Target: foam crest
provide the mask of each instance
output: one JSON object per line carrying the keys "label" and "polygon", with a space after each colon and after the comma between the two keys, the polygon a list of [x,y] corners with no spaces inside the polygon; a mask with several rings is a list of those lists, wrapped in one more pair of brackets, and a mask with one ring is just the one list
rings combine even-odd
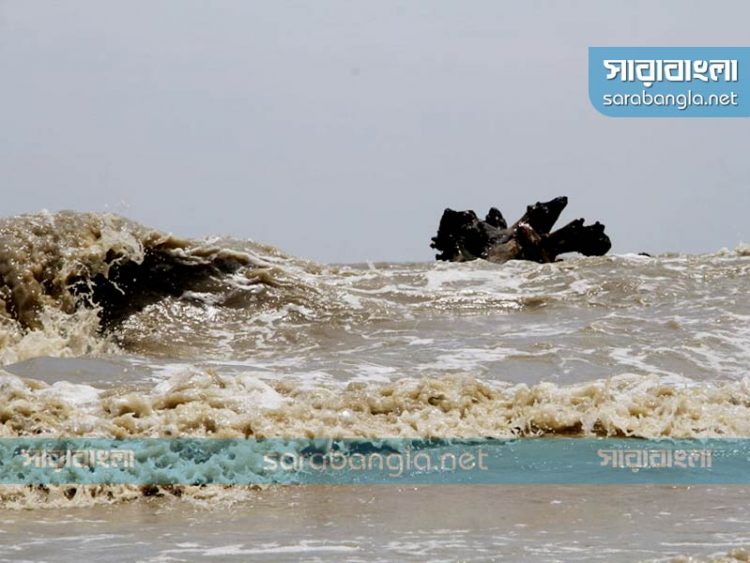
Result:
{"label": "foam crest", "polygon": [[[574,385],[560,385],[544,382],[533,385],[490,382],[457,375],[397,380],[387,384],[305,385],[281,381],[266,382],[253,375],[224,376],[211,370],[186,370],[148,389],[136,391],[126,388],[105,391],[58,382],[53,385],[4,373],[0,382],[0,432],[5,436],[42,435],[86,435],[108,437],[194,436],[232,438],[252,436],[258,438],[291,437],[350,438],[406,437],[421,438],[541,436],[546,435],[658,437],[688,438],[750,435],[750,380],[697,383],[683,378],[626,374]],[[88,431],[80,427],[81,416],[97,421]]]}
{"label": "foam crest", "polygon": [[[576,385],[494,383],[453,375],[420,379],[402,379],[386,384],[351,383],[345,386],[302,386],[285,382],[265,382],[251,375],[227,376],[208,370],[185,370],[148,389],[100,391],[90,386],[56,383],[52,385],[3,373],[0,379],[0,436],[79,436],[124,438],[143,437],[288,438],[381,438],[574,437],[608,436],[642,438],[685,438],[749,436],[750,432],[750,381],[700,383],[682,378],[626,374]],[[126,501],[148,496],[195,497],[217,495],[232,498],[232,487],[214,486],[207,487],[89,486],[70,487],[38,486],[0,486],[0,503],[4,506],[55,506]],[[237,496],[245,494],[253,488],[236,487]]]}
{"label": "foam crest", "polygon": [[134,314],[168,298],[180,299],[184,294],[186,302],[203,302],[204,307],[231,302],[238,293],[257,294],[260,286],[282,286],[278,263],[290,260],[282,254],[262,245],[245,244],[243,251],[225,247],[183,239],[148,228],[116,215],[64,211],[56,214],[42,213],[0,220],[0,363],[8,364],[39,356],[71,356],[114,351],[120,325]]}

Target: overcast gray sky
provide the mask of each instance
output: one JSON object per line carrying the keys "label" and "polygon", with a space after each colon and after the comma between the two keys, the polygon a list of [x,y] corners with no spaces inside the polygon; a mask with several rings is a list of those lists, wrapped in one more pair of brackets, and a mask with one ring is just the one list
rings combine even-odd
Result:
{"label": "overcast gray sky", "polygon": [[750,240],[750,119],[613,119],[597,114],[587,95],[587,47],[604,45],[727,46],[750,44],[750,1],[702,1],[414,1],[193,1],[0,1],[0,177],[3,216],[46,209],[109,210],[184,236],[227,234],[274,244],[299,256],[323,261],[430,260],[434,254],[428,246],[444,207],[473,208],[482,214],[494,204],[512,221],[531,202],[564,194],[572,198],[563,220],[581,216],[606,223],[616,251],[708,251]]}

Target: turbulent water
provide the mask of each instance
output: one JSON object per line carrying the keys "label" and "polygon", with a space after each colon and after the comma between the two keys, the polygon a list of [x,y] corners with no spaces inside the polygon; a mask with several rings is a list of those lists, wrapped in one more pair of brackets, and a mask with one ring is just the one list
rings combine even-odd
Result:
{"label": "turbulent water", "polygon": [[[294,258],[261,243],[223,239],[196,242],[166,235],[114,215],[63,213],[22,216],[0,221],[0,363],[0,437],[44,435],[122,437],[145,436],[286,437],[505,437],[566,436],[681,437],[750,436],[750,248],[744,246],[707,255],[617,256],[574,258],[551,264],[506,262],[323,265]],[[79,487],[73,494],[53,487],[0,486],[0,503],[7,507],[78,506],[142,498],[139,487]],[[244,488],[180,488],[180,499],[235,498],[252,493]]]}

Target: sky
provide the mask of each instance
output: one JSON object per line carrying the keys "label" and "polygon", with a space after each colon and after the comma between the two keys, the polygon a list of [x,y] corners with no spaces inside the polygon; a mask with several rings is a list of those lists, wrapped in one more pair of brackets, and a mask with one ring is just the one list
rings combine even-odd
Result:
{"label": "sky", "polygon": [[0,180],[3,215],[65,209],[117,212],[158,229],[185,236],[227,235],[270,243],[298,256],[324,262],[427,261],[435,256],[429,244],[444,208],[475,209],[481,215],[494,205],[512,222],[531,203],[565,194],[571,200],[560,224],[578,217],[604,222],[616,252],[708,252],[750,241],[750,119],[614,119],[598,114],[588,99],[587,52],[588,46],[746,46],[750,41],[750,1],[405,0],[230,1],[226,0],[34,1],[0,0]]}

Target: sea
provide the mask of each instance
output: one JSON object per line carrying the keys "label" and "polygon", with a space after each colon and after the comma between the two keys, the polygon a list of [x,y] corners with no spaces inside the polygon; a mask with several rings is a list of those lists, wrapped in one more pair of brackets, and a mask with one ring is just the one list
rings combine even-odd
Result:
{"label": "sea", "polygon": [[[496,439],[530,440],[616,438],[624,440],[750,438],[750,247],[742,244],[708,254],[569,256],[555,263],[512,262],[319,264],[259,242],[220,237],[197,241],[163,233],[116,215],[72,212],[43,213],[0,219],[0,438],[45,437],[276,439]],[[0,561],[193,561],[297,560],[316,561],[750,561],[750,484],[415,484],[394,482],[385,484],[189,484],[177,486],[0,484]]]}

